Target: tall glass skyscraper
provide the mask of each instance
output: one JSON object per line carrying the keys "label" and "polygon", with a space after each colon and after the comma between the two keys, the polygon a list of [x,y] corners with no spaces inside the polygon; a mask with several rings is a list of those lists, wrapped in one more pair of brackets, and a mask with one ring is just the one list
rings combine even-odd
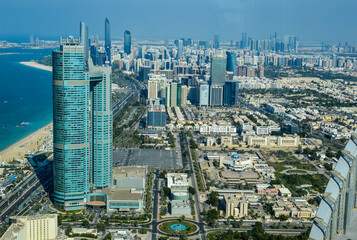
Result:
{"label": "tall glass skyscraper", "polygon": [[129,55],[131,52],[131,34],[129,30],[126,30],[124,33],[124,52]]}
{"label": "tall glass skyscraper", "polygon": [[211,67],[210,71],[211,75],[211,85],[219,85],[223,86],[226,80],[226,64],[227,62],[226,57],[220,56],[212,56],[211,59]]}
{"label": "tall glass skyscraper", "polygon": [[89,189],[90,134],[89,133],[89,82],[84,70],[84,60],[83,47],[77,39],[67,39],[61,41],[60,51],[53,51],[53,127],[54,135],[53,139],[54,159],[54,200],[56,205],[65,209],[76,209],[84,205],[84,199]]}
{"label": "tall glass skyscraper", "polygon": [[227,56],[227,65],[226,70],[234,73],[232,74],[235,75],[236,75],[236,54],[232,52],[228,52],[228,51],[226,52]]}
{"label": "tall glass skyscraper", "polygon": [[105,22],[105,49],[107,56],[107,61],[108,59],[110,66],[111,64],[111,28],[109,20],[106,17]]}
{"label": "tall glass skyscraper", "polygon": [[237,106],[239,102],[238,100],[239,90],[239,82],[235,80],[228,80],[230,81],[226,81],[224,87],[224,105],[233,106]]}
{"label": "tall glass skyscraper", "polygon": [[91,177],[91,182],[93,183],[93,187],[97,189],[109,187],[111,183],[112,149],[112,121],[111,98],[111,67],[107,66],[90,66],[90,80],[91,110],[90,108],[91,122],[90,128],[91,136]]}
{"label": "tall glass skyscraper", "polygon": [[80,39],[82,46],[83,44],[84,57],[84,61],[87,65],[88,64],[89,50],[89,43],[88,32],[88,28],[85,22],[80,22]]}
{"label": "tall glass skyscraper", "polygon": [[109,187],[111,183],[112,145],[112,122],[111,99],[111,68],[107,66],[102,67],[89,65],[89,72],[85,72],[83,47],[78,39],[68,39],[61,41],[60,51],[53,51],[53,114],[54,136],[54,192],[55,204],[59,207],[68,210],[83,208],[85,204],[85,198],[91,188],[98,189]]}

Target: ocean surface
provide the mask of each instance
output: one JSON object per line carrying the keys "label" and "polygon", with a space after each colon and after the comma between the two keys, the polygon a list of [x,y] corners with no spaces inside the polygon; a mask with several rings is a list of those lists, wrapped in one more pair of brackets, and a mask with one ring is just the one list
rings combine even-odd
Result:
{"label": "ocean surface", "polygon": [[[20,64],[20,62],[38,59],[44,56],[51,55],[52,49],[46,49],[36,50],[28,49],[0,49],[0,151],[20,140],[26,136],[48,124],[52,121],[52,73],[44,70],[38,69]],[[31,126],[25,127],[15,127],[22,122],[32,122]],[[1,52],[14,53],[9,55],[2,55]]]}

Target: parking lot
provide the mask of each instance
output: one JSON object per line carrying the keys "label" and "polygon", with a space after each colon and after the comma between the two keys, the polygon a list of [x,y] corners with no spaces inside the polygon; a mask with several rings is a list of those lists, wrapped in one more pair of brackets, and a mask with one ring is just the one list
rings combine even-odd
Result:
{"label": "parking lot", "polygon": [[127,166],[142,165],[146,165],[150,168],[179,168],[179,164],[181,160],[180,157],[180,152],[172,150],[145,149],[120,149],[113,151],[113,166]]}

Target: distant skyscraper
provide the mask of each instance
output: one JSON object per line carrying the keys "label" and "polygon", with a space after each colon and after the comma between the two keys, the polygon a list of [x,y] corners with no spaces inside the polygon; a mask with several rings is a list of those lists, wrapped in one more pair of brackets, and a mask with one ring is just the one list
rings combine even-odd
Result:
{"label": "distant skyscraper", "polygon": [[201,83],[199,86],[199,105],[202,106],[208,106],[209,104],[209,85],[206,83]]}
{"label": "distant skyscraper", "polygon": [[223,86],[226,80],[226,64],[227,62],[226,57],[220,56],[213,56],[212,54],[211,61],[211,67],[210,71],[211,75],[211,85],[219,85]]}
{"label": "distant skyscraper", "polygon": [[213,48],[218,49],[220,47],[219,36],[220,35],[214,35],[214,37]]}
{"label": "distant skyscraper", "polygon": [[33,35],[31,33],[30,38],[30,44],[33,45],[35,44],[35,40]]}
{"label": "distant skyscraper", "polygon": [[60,51],[53,51],[53,98],[54,160],[54,197],[56,205],[67,210],[83,208],[86,202],[85,198],[92,187],[96,189],[105,188],[111,185],[112,133],[111,88],[111,67],[96,67],[89,64],[89,73],[85,72],[85,68],[83,47],[77,39],[61,40]]}
{"label": "distant skyscraper", "polygon": [[247,33],[242,33],[241,48],[241,49],[245,49],[247,46],[248,41],[247,37]]}
{"label": "distant skyscraper", "polygon": [[239,102],[238,100],[239,88],[239,82],[235,80],[228,80],[230,81],[226,81],[224,87],[224,105],[231,106],[237,106]]}
{"label": "distant skyscraper", "polygon": [[177,43],[178,49],[176,58],[178,61],[181,57],[183,53],[183,42],[182,40],[178,40],[178,45]]}
{"label": "distant skyscraper", "polygon": [[111,63],[111,28],[109,20],[106,17],[105,22],[105,50],[107,55],[107,59],[109,62],[110,65]]}
{"label": "distant skyscraper", "polygon": [[130,31],[126,30],[124,33],[124,52],[129,55],[131,52],[131,35]]}
{"label": "distant skyscraper", "polygon": [[53,51],[53,129],[54,133],[53,140],[54,162],[54,200],[56,205],[66,209],[76,209],[84,206],[84,200],[89,190],[90,151],[89,100],[89,83],[84,71],[84,64],[83,47],[77,39],[69,39],[61,41],[60,51]]}
{"label": "distant skyscraper", "polygon": [[85,22],[80,22],[80,40],[82,45],[83,45],[84,57],[84,61],[87,65],[88,64],[89,48],[88,28]]}
{"label": "distant skyscraper", "polygon": [[227,65],[226,70],[234,73],[232,74],[235,75],[236,75],[236,54],[232,52],[228,52],[228,51],[226,52],[227,56]]}

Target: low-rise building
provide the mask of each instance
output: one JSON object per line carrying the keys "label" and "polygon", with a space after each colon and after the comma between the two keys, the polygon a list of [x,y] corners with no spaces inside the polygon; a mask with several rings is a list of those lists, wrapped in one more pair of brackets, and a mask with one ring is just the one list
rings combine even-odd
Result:
{"label": "low-rise building", "polygon": [[171,211],[171,215],[176,216],[190,216],[191,214],[191,209],[189,200],[172,200],[170,206]]}
{"label": "low-rise building", "polygon": [[225,212],[225,216],[228,217],[232,216],[235,218],[241,218],[247,216],[248,216],[248,203],[244,195],[237,195],[227,194],[223,196],[224,200]]}

